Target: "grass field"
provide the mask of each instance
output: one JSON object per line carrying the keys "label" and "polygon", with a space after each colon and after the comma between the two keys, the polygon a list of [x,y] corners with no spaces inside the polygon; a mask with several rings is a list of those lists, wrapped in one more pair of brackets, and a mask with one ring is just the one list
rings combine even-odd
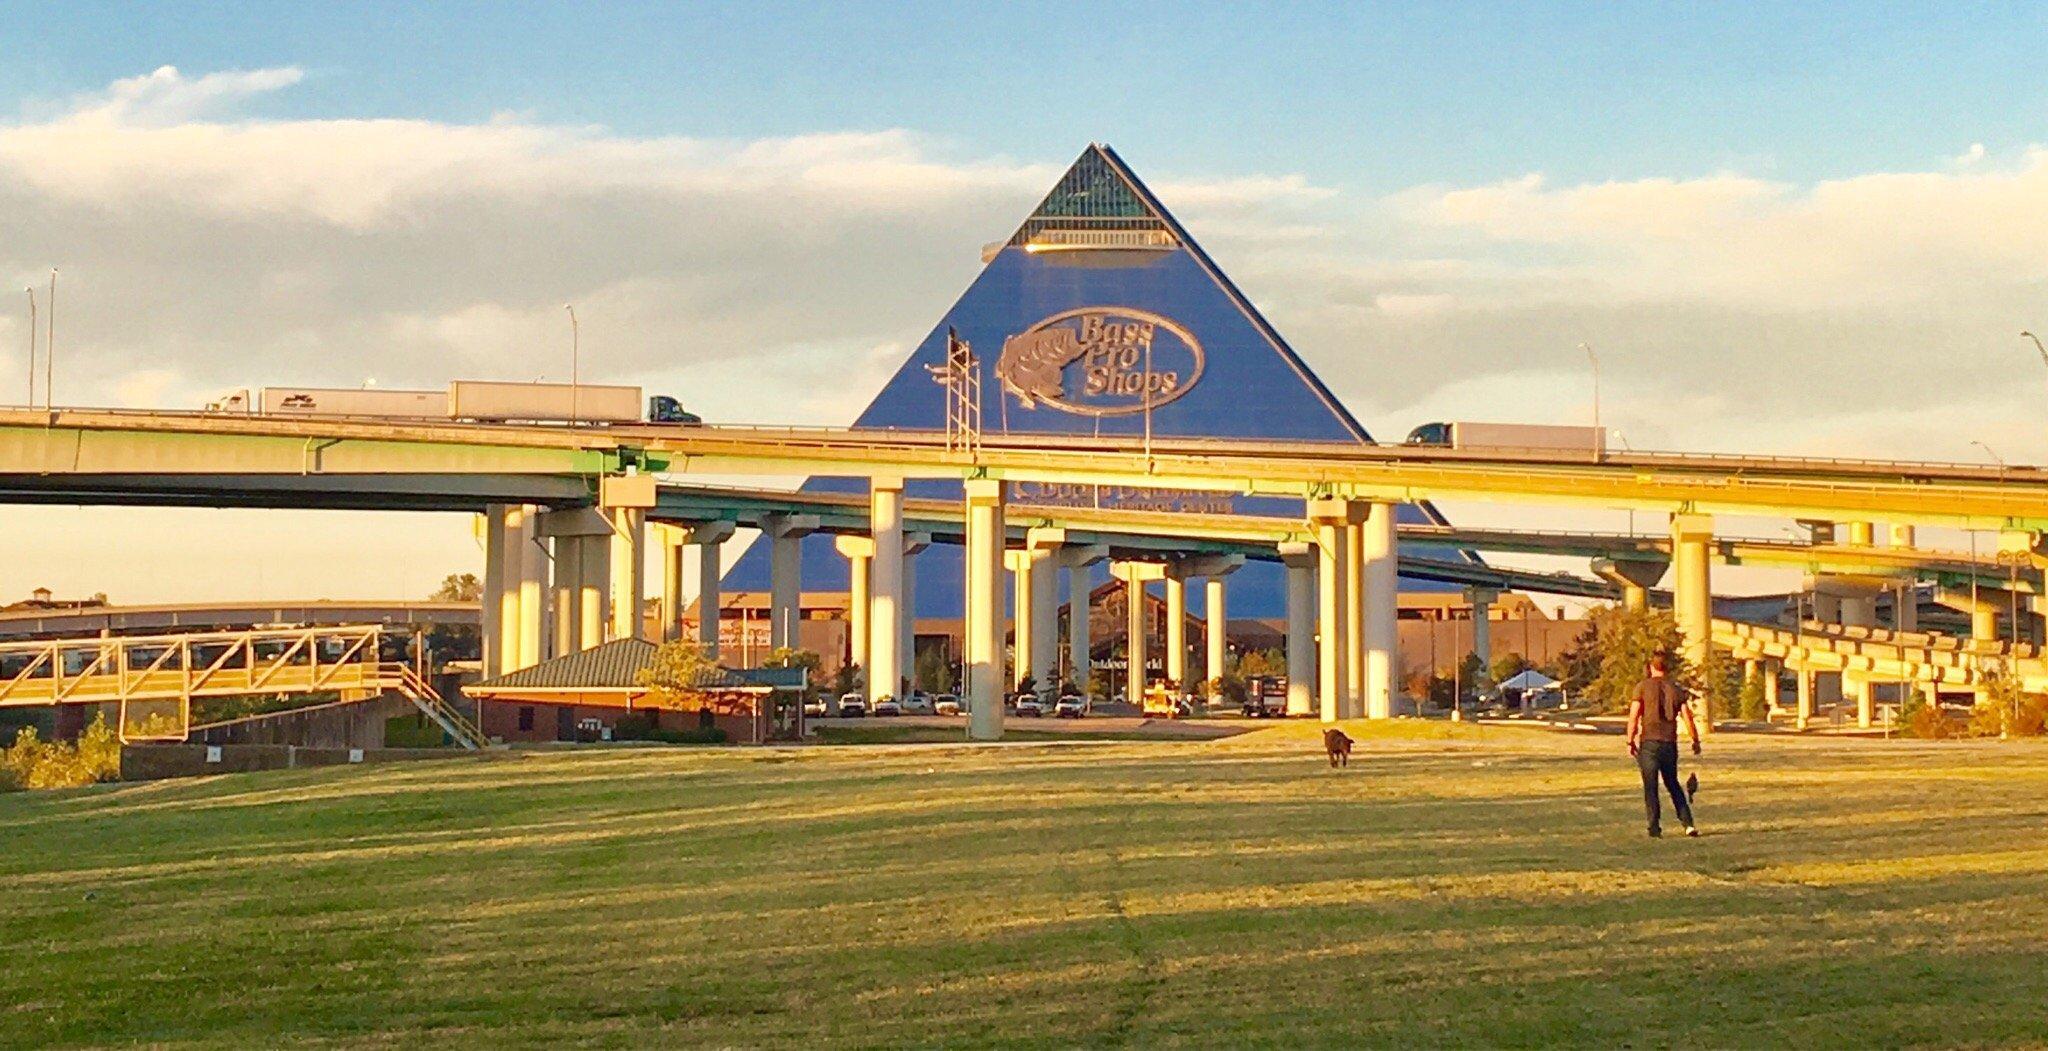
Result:
{"label": "grass field", "polygon": [[1305,724],[1211,742],[588,751],[273,773],[0,797],[0,1044],[182,1044],[988,1046],[2036,1044],[2048,1039],[2048,749],[2031,745],[1725,740],[1701,763],[1703,839],[1645,839],[1634,772],[1617,743],[1515,729],[1409,724],[1369,729],[1348,772],[1326,769]]}

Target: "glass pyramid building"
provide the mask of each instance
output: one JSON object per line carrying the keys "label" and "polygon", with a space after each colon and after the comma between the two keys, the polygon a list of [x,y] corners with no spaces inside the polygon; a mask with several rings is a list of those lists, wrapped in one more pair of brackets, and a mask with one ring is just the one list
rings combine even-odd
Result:
{"label": "glass pyramid building", "polygon": [[[946,429],[946,393],[931,371],[945,363],[949,331],[971,344],[981,372],[983,432],[1130,436],[1135,446],[1148,427],[1154,436],[1365,442],[1368,434],[1111,148],[1096,143],[1088,147],[1010,238],[985,251],[985,268],[858,418],[856,428]],[[1303,513],[1300,500],[1164,490],[1053,486],[1018,483],[1010,499],[1018,505],[1073,505],[1293,516]],[[958,548],[934,547],[917,557],[917,609],[920,617],[958,617],[962,599],[962,556]],[[1231,577],[1231,613],[1238,618],[1284,616],[1284,576],[1278,565],[1252,564]],[[801,580],[806,591],[844,591],[849,571],[827,536],[806,539]],[[766,546],[756,544],[727,575],[727,589],[760,590],[767,586]],[[959,499],[957,482],[911,482],[907,496]],[[865,493],[863,479],[811,478],[805,489]],[[1402,507],[1403,522],[1442,522],[1426,504]],[[1403,590],[1442,590],[1449,586],[1403,578]]]}

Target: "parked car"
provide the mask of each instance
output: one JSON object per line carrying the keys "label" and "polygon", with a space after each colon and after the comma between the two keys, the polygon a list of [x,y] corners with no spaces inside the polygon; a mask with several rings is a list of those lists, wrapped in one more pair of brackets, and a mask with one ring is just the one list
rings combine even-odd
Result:
{"label": "parked car", "polygon": [[933,700],[933,712],[937,715],[963,715],[964,709],[958,696],[951,694],[940,694]]}
{"label": "parked car", "polygon": [[905,713],[901,704],[892,697],[884,697],[876,702],[872,707],[872,714],[877,717],[899,716]]}
{"label": "parked car", "polygon": [[863,717],[869,714],[868,707],[865,695],[855,692],[849,692],[842,695],[839,699],[837,709],[838,716],[842,718],[854,718]]}
{"label": "parked car", "polygon": [[933,703],[930,696],[920,691],[913,691],[900,702],[903,714],[912,715],[926,715],[933,714]]}
{"label": "parked car", "polygon": [[821,718],[828,717],[830,713],[827,701],[821,696],[803,702],[803,715],[808,718]]}
{"label": "parked car", "polygon": [[1054,716],[1064,718],[1080,718],[1087,714],[1089,707],[1088,698],[1082,695],[1068,694],[1060,698],[1054,707]]}
{"label": "parked car", "polygon": [[1014,703],[1014,712],[1017,716],[1035,718],[1045,716],[1045,703],[1036,695],[1025,693],[1016,695]]}

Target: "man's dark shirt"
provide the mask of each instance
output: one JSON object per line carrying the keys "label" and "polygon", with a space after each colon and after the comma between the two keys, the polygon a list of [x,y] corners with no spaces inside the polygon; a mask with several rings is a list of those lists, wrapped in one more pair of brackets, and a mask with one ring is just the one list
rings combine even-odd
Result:
{"label": "man's dark shirt", "polygon": [[1685,693],[1667,678],[1651,677],[1641,682],[1636,689],[1633,699],[1641,705],[1641,740],[1652,742],[1677,742],[1679,711],[1686,701]]}

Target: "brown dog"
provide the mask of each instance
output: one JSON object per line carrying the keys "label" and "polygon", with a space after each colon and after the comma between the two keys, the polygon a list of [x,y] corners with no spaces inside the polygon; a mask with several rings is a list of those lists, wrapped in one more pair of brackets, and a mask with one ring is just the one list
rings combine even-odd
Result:
{"label": "brown dog", "polygon": [[1324,742],[1330,766],[1334,768],[1341,766],[1348,766],[1348,761],[1352,748],[1353,741],[1339,729],[1333,727],[1324,732]]}

